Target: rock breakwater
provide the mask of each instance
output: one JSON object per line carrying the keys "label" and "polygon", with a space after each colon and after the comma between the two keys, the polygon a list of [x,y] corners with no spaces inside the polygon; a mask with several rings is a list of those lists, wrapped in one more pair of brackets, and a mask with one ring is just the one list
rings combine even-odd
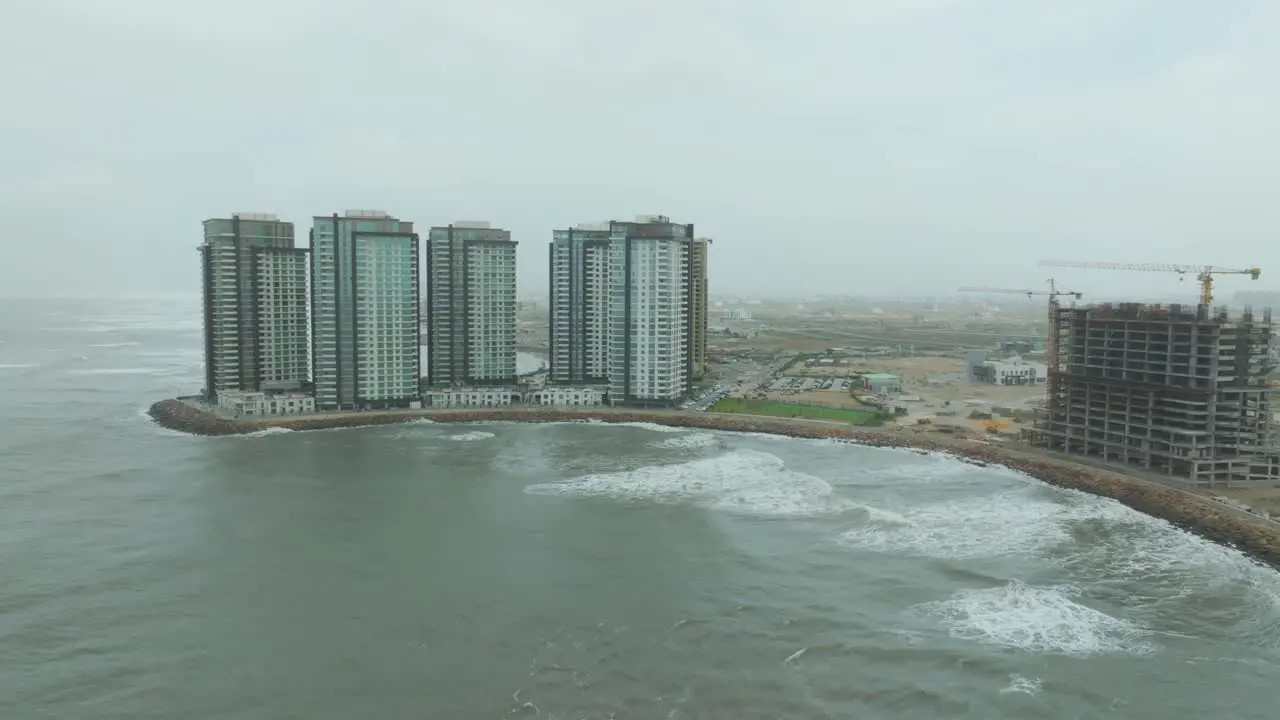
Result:
{"label": "rock breakwater", "polygon": [[841,424],[783,418],[660,410],[537,408],[511,407],[482,409],[394,411],[319,415],[293,418],[281,417],[262,420],[234,420],[220,417],[181,400],[164,400],[153,405],[148,413],[160,426],[198,435],[229,435],[250,433],[272,427],[303,430],[395,424],[426,418],[437,422],[466,423],[505,421],[530,422],[642,422],[699,429],[762,433],[809,439],[828,439],[870,446],[945,453],[963,461],[1006,466],[1052,485],[1114,499],[1138,511],[1158,517],[1217,542],[1232,545],[1258,559],[1280,569],[1280,526],[1197,495],[1148,481],[1044,455],[1032,449],[932,433],[866,429]]}

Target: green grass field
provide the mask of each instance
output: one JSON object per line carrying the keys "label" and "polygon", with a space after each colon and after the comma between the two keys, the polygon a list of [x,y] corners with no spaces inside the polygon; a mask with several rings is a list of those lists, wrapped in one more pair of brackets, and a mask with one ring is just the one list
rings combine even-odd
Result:
{"label": "green grass field", "polygon": [[735,413],[781,417],[794,417],[811,419],[839,421],[861,425],[877,424],[877,419],[874,413],[860,410],[818,407],[784,403],[767,400],[757,400],[727,397],[722,399],[710,408],[710,412]]}

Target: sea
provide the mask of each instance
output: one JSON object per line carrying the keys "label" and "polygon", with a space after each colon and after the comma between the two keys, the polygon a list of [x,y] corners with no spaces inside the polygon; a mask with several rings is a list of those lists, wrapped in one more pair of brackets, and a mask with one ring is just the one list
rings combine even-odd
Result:
{"label": "sea", "polygon": [[202,359],[197,300],[0,301],[0,718],[332,719],[471,718],[607,719],[1046,718],[1280,718],[1280,575],[1242,555],[1106,500],[1046,486],[1018,473],[907,452],[777,437],[598,423],[448,425],[422,421],[387,427],[205,438],[159,429],[144,413],[153,400],[199,391]]}

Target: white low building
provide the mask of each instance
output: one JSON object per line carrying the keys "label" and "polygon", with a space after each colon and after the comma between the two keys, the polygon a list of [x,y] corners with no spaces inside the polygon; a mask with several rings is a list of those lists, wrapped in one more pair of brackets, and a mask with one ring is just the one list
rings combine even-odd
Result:
{"label": "white low building", "polygon": [[433,408],[493,407],[511,405],[520,402],[520,393],[514,389],[502,387],[486,388],[474,388],[460,387],[429,390],[423,393],[423,406]]}
{"label": "white low building", "polygon": [[528,392],[525,396],[525,402],[530,405],[549,406],[597,406],[605,404],[608,388],[588,386],[549,386],[538,390]]}
{"label": "white low building", "polygon": [[230,412],[237,417],[263,417],[315,413],[315,398],[310,394],[297,392],[274,393],[255,391],[223,391],[218,393],[217,402],[219,408]]}
{"label": "white low building", "polygon": [[1034,385],[1046,383],[1047,369],[1045,364],[1024,361],[1021,357],[1015,356],[1002,361],[984,361],[973,366],[972,370],[975,380],[986,382],[998,385]]}

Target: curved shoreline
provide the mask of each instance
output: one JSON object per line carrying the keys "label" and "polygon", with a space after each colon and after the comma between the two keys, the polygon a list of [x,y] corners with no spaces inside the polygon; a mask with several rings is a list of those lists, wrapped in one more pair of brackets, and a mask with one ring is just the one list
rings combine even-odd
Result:
{"label": "curved shoreline", "polygon": [[966,462],[1006,466],[1048,484],[1113,499],[1133,509],[1167,521],[1210,540],[1232,546],[1280,570],[1280,525],[1194,494],[1141,479],[1005,445],[922,433],[865,429],[849,425],[809,420],[666,410],[511,407],[452,410],[381,411],[248,420],[222,418],[174,398],[154,403],[147,413],[160,426],[189,434],[216,436],[246,434],[272,428],[307,430],[399,424],[425,419],[443,423],[464,423],[505,421],[528,422],[595,421],[617,423],[643,422],[698,429],[761,433],[806,439],[829,439],[870,446],[943,453]]}

